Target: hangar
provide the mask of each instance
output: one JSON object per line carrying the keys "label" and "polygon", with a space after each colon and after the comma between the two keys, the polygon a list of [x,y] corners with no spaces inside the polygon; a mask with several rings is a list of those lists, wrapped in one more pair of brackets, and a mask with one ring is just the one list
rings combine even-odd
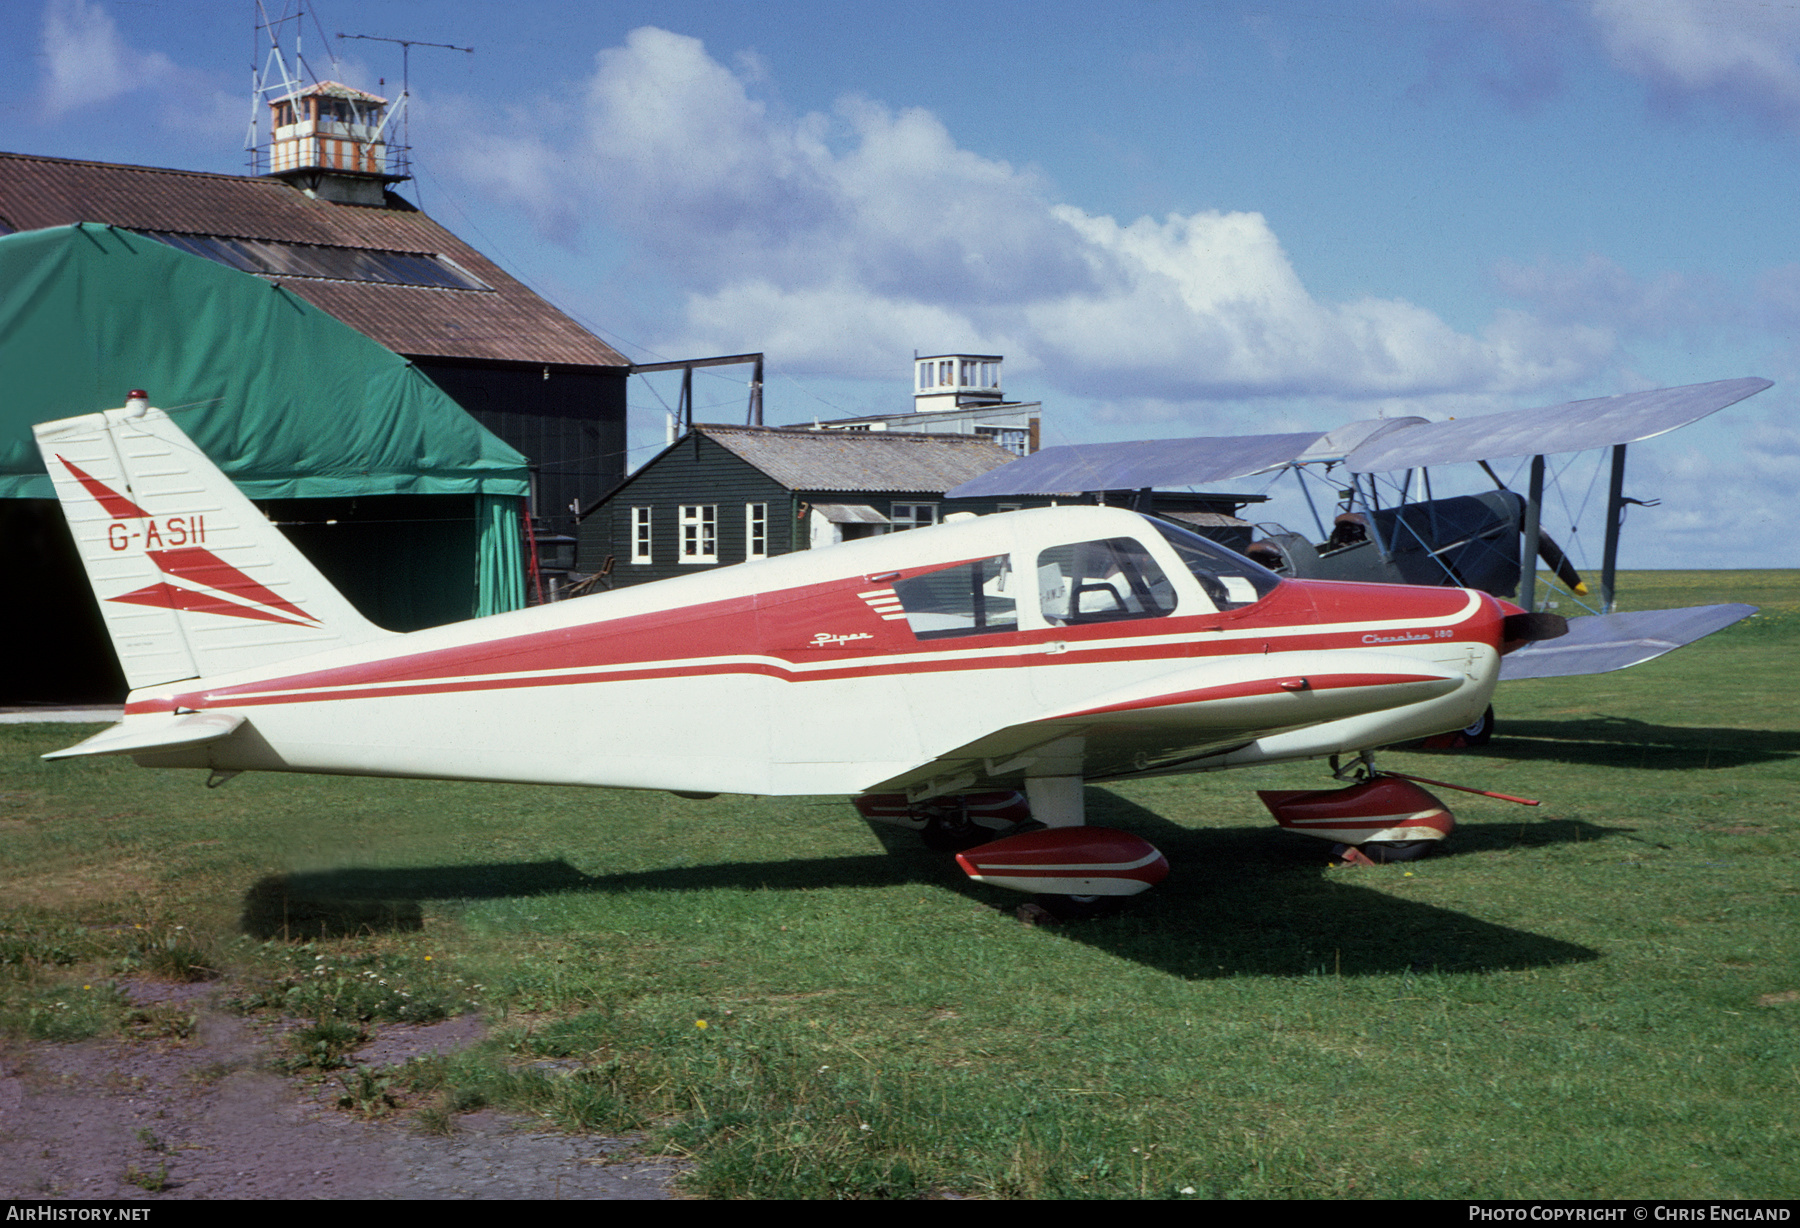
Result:
{"label": "hangar", "polygon": [[[590,502],[624,477],[627,359],[381,182],[395,178],[318,165],[304,150],[288,157],[278,175],[240,176],[0,153],[0,234],[86,222],[124,228],[283,287],[412,363],[481,423],[530,459],[533,514],[551,534],[573,531],[572,501]],[[327,84],[304,91],[310,97],[346,88]]]}
{"label": "hangar", "polygon": [[123,688],[29,429],[33,422],[121,405],[131,388],[143,388],[185,428],[375,622],[407,630],[523,605],[521,508],[530,483],[526,458],[480,425],[414,365],[342,323],[289,289],[120,228],[83,224],[0,236],[0,479],[0,566],[25,599],[13,603],[16,631],[5,647],[6,702],[117,698]]}

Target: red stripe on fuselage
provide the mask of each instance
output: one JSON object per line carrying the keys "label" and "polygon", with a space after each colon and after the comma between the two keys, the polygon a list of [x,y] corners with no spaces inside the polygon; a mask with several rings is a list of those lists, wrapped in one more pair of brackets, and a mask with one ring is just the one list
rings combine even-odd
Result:
{"label": "red stripe on fuselage", "polygon": [[[758,674],[796,682],[921,673],[1260,654],[1269,652],[1365,647],[1366,624],[1387,623],[1390,636],[1412,619],[1428,624],[1454,616],[1469,605],[1466,591],[1287,581],[1261,602],[1235,611],[1101,623],[918,641],[904,622],[882,620],[856,595],[868,582],[854,577],[806,587],[600,621],[191,693],[130,707],[132,712],[464,692],[716,674]],[[1434,641],[1497,643],[1500,620],[1497,604],[1485,597],[1467,617],[1448,628],[1454,634]],[[866,632],[871,638],[827,649],[812,646],[814,635]],[[1338,631],[1294,632],[1320,623],[1345,625]],[[995,648],[1004,651],[976,658],[961,654]],[[1085,647],[1097,641],[1126,641],[1105,647]]]}

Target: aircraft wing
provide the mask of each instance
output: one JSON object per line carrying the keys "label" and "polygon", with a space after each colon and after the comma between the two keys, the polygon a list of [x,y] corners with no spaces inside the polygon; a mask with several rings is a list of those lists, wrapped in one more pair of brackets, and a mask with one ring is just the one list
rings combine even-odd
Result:
{"label": "aircraft wing", "polygon": [[965,792],[973,788],[1014,787],[1030,775],[1081,775],[1093,780],[1153,772],[1293,730],[1404,707],[1456,691],[1466,681],[1465,666],[1426,662],[1412,656],[1361,648],[1352,650],[1291,651],[1271,656],[1200,659],[1187,668],[1167,671],[1103,694],[1085,696],[1074,706],[980,734],[974,740],[941,749],[931,759],[867,788],[865,792],[924,791],[929,795]]}
{"label": "aircraft wing", "polygon": [[1547,407],[1468,417],[1408,427],[1371,439],[1348,454],[1348,467],[1355,473],[1386,472],[1401,469],[1579,451],[1640,441],[1677,429],[1773,386],[1771,381],[1753,376],[1579,401]]}
{"label": "aircraft wing", "polygon": [[1099,491],[1174,487],[1218,483],[1293,463],[1344,458],[1353,472],[1362,473],[1584,450],[1640,441],[1674,430],[1773,386],[1769,379],[1747,377],[1431,423],[1416,417],[1365,420],[1331,432],[1152,440],[1050,447],[948,490],[947,498],[1076,494]]}
{"label": "aircraft wing", "polygon": [[1739,603],[1570,618],[1567,635],[1552,640],[1533,643],[1502,658],[1501,680],[1585,675],[1611,672],[1648,661],[1716,632],[1755,613],[1758,607]]}
{"label": "aircraft wing", "polygon": [[1319,432],[1231,437],[1205,437],[1060,446],[1044,449],[946,491],[947,499],[1014,495],[1073,495],[1091,491],[1126,490],[1222,482],[1293,462],[1322,437]]}

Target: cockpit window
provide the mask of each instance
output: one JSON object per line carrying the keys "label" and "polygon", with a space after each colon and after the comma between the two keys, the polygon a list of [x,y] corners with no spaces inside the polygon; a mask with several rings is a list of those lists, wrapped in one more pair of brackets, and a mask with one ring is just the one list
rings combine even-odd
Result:
{"label": "cockpit window", "polygon": [[1269,594],[1280,582],[1279,577],[1260,565],[1196,533],[1168,522],[1152,519],[1151,523],[1173,547],[1207,594],[1222,611],[1253,604]]}
{"label": "cockpit window", "polygon": [[893,583],[893,592],[903,608],[911,631],[921,640],[1014,631],[1018,628],[1015,582],[1009,555],[976,560]]}
{"label": "cockpit window", "polygon": [[1166,574],[1140,543],[1127,537],[1077,543],[1041,551],[1037,565],[1041,613],[1052,626],[1159,617],[1173,612],[1177,602],[1175,591]]}

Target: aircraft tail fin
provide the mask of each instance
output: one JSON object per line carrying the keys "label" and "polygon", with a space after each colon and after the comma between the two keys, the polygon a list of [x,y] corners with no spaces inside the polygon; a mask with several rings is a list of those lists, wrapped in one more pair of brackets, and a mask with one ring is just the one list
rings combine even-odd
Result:
{"label": "aircraft tail fin", "polygon": [[163,412],[135,394],[126,408],[39,424],[33,430],[131,690],[257,666],[391,635],[366,620]]}

